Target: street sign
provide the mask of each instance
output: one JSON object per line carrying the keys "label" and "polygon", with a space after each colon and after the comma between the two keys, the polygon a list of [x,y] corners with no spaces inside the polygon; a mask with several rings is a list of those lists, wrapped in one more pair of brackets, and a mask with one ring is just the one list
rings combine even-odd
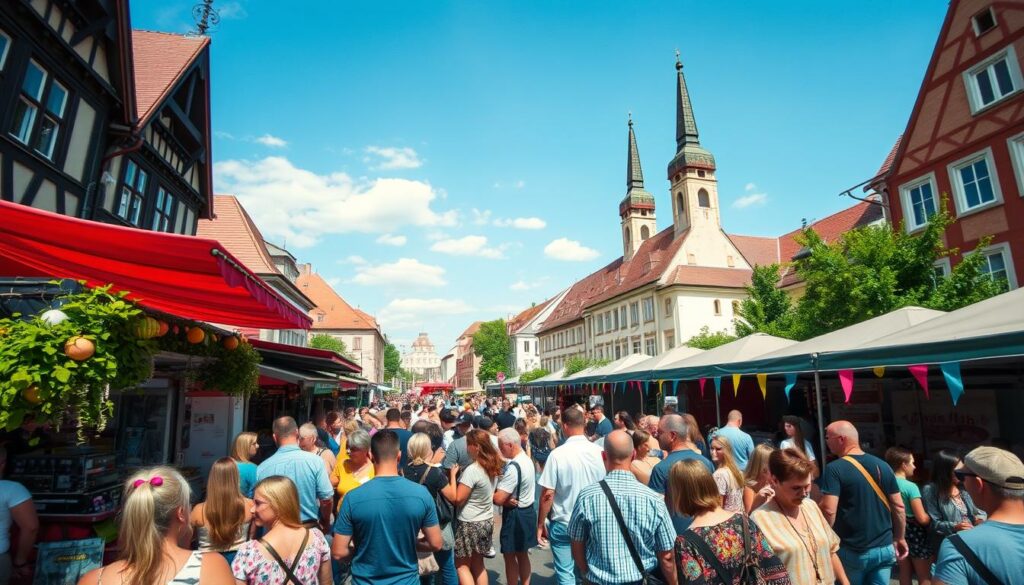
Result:
{"label": "street sign", "polygon": [[498,372],[496,376],[496,380],[500,383],[503,383],[506,378],[505,373],[503,372]]}

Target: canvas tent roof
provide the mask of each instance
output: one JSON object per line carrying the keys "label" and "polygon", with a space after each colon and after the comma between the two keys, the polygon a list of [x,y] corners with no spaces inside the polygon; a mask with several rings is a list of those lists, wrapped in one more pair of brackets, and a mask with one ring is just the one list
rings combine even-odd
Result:
{"label": "canvas tent roof", "polygon": [[704,350],[683,345],[672,349],[658,356],[653,357],[619,371],[618,374],[637,374],[655,371],[660,369],[666,364],[680,361],[694,356],[703,352]]}
{"label": "canvas tent roof", "polygon": [[613,376],[623,371],[648,361],[652,358],[644,354],[629,354],[609,363],[605,365],[590,368],[566,379],[566,381],[570,381],[576,383],[585,383],[609,381],[609,376]]}
{"label": "canvas tent roof", "polygon": [[732,369],[726,367],[731,363],[748,361],[795,344],[795,341],[760,333],[756,333],[682,360],[666,364],[658,371],[650,373],[646,379],[695,379],[701,377],[709,377],[732,373]]}
{"label": "canvas tent roof", "polygon": [[562,369],[527,383],[529,385],[541,385],[547,382],[552,382],[559,383],[563,382],[565,375],[565,368]]}

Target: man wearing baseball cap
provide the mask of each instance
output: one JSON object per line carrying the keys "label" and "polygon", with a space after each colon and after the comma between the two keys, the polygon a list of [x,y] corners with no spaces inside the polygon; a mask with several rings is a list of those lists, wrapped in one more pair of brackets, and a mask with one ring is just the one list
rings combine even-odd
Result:
{"label": "man wearing baseball cap", "polygon": [[446,449],[445,456],[442,463],[442,469],[449,470],[457,463],[461,472],[466,469],[473,461],[468,452],[466,438],[466,433],[470,430],[474,423],[475,418],[471,412],[463,412],[456,418],[455,425],[456,432],[455,438]]}
{"label": "man wearing baseball cap", "polygon": [[977,447],[966,455],[954,473],[977,506],[988,514],[988,520],[978,526],[950,536],[941,544],[934,570],[934,585],[1024,585],[1024,463],[1013,453],[993,447]]}

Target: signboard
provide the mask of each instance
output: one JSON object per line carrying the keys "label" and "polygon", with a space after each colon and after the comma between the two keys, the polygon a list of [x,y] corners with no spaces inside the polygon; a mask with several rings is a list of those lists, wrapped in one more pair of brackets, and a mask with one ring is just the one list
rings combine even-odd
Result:
{"label": "signboard", "polygon": [[666,396],[664,399],[664,407],[671,407],[678,410],[678,397],[674,396]]}
{"label": "signboard", "polygon": [[981,444],[987,444],[992,438],[1000,436],[1000,427],[996,407],[995,390],[972,388],[960,400],[954,408],[948,390],[941,388],[931,388],[929,400],[916,387],[915,390],[893,391],[891,398],[895,443],[910,446],[915,452],[922,453],[926,451],[932,453],[943,448],[963,451]]}
{"label": "signboard", "polygon": [[604,406],[604,400],[603,396],[599,395],[588,395],[589,403],[589,408],[593,408],[597,406]]}
{"label": "signboard", "polygon": [[496,380],[500,383],[504,382],[506,378],[506,376],[504,372],[498,372],[496,376]]}
{"label": "signboard", "polygon": [[339,388],[336,383],[315,383],[313,386],[313,395],[330,395]]}
{"label": "signboard", "polygon": [[84,574],[102,565],[104,550],[104,541],[100,538],[88,538],[90,539],[38,543],[37,548],[36,568],[34,574],[33,585],[75,585]]}

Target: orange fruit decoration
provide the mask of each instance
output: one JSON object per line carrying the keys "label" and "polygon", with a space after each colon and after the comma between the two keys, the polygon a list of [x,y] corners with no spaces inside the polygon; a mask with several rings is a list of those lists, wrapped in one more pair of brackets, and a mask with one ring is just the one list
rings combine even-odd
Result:
{"label": "orange fruit decoration", "polygon": [[205,332],[202,328],[198,327],[193,327],[188,330],[187,335],[187,340],[192,344],[196,344],[200,343],[204,340],[206,336]]}
{"label": "orange fruit decoration", "polygon": [[95,346],[93,342],[81,336],[74,336],[65,343],[64,352],[70,359],[77,361],[83,361],[93,356],[95,352]]}
{"label": "orange fruit decoration", "polygon": [[28,402],[32,404],[40,404],[42,401],[39,388],[33,385],[25,389],[22,393],[22,397]]}
{"label": "orange fruit decoration", "polygon": [[162,337],[168,333],[170,327],[167,322],[160,320],[162,321],[158,321],[158,328],[157,337]]}
{"label": "orange fruit decoration", "polygon": [[239,345],[239,341],[238,337],[234,336],[228,336],[223,339],[223,347],[230,351],[236,350]]}

